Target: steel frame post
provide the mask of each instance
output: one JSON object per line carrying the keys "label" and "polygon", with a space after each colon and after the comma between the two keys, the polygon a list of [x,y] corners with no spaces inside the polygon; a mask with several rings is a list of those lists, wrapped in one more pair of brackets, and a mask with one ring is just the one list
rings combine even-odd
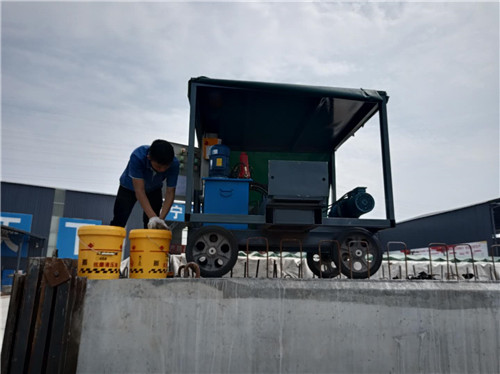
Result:
{"label": "steel frame post", "polygon": [[186,181],[186,192],[185,211],[186,221],[189,221],[189,217],[191,213],[191,209],[193,200],[194,186],[194,156],[195,130],[196,114],[195,110],[196,106],[197,90],[197,85],[193,84],[191,87],[189,100],[190,102],[190,111],[188,147],[188,153]]}
{"label": "steel frame post", "polygon": [[386,103],[388,99],[384,97],[384,100],[379,105],[380,132],[382,153],[383,174],[384,184],[385,201],[386,211],[386,218],[390,220],[393,226],[395,222],[394,207],[392,183],[391,165],[389,143],[388,124]]}

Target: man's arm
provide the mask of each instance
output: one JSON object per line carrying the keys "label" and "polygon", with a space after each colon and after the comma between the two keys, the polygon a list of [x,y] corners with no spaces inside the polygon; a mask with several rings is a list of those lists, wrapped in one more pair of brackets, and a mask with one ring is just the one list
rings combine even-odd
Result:
{"label": "man's arm", "polygon": [[167,187],[166,190],[165,197],[160,213],[159,218],[163,220],[165,219],[171,208],[174,201],[176,188],[174,187]]}
{"label": "man's arm", "polygon": [[156,214],[152,208],[150,203],[146,195],[145,188],[144,179],[132,178],[133,185],[136,197],[145,213],[148,217],[149,218],[155,217],[157,215]]}

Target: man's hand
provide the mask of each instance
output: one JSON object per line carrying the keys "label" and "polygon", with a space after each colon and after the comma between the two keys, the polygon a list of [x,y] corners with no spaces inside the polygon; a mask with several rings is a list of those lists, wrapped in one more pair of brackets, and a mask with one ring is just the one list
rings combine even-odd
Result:
{"label": "man's hand", "polygon": [[148,229],[160,229],[169,230],[169,228],[164,220],[160,219],[160,218],[156,216],[151,218],[150,217],[148,224]]}

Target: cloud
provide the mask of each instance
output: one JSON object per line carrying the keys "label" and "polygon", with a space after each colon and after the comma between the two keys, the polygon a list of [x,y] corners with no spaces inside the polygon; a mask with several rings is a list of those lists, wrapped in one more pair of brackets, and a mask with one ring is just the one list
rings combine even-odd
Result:
{"label": "cloud", "polygon": [[[265,81],[327,86],[382,89],[391,96],[388,107],[396,210],[399,219],[487,200],[499,196],[498,138],[499,108],[499,3],[354,3],[334,2],[252,3],[175,2],[171,3],[7,2],[2,4],[2,179],[21,182],[113,193],[119,176],[132,149],[161,136],[179,143],[187,143],[189,112],[187,85],[189,78],[202,75],[218,78]],[[383,199],[376,123],[364,128],[342,151],[345,164],[339,166],[344,189],[352,189],[357,183],[366,184],[377,197],[377,203]]]}

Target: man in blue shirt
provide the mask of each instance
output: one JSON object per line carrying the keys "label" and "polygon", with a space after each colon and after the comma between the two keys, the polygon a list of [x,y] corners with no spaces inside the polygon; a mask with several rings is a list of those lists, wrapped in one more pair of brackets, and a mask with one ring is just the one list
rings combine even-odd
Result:
{"label": "man in blue shirt", "polygon": [[[143,216],[144,228],[167,228],[165,219],[173,203],[179,171],[179,162],[175,156],[172,145],[168,141],[157,139],[149,146],[145,145],[133,150],[126,168],[120,178],[120,185],[114,205],[114,216],[110,225],[125,227],[127,221],[136,202],[138,200],[144,212]],[[165,200],[162,195],[162,186],[166,179],[166,187]]]}

